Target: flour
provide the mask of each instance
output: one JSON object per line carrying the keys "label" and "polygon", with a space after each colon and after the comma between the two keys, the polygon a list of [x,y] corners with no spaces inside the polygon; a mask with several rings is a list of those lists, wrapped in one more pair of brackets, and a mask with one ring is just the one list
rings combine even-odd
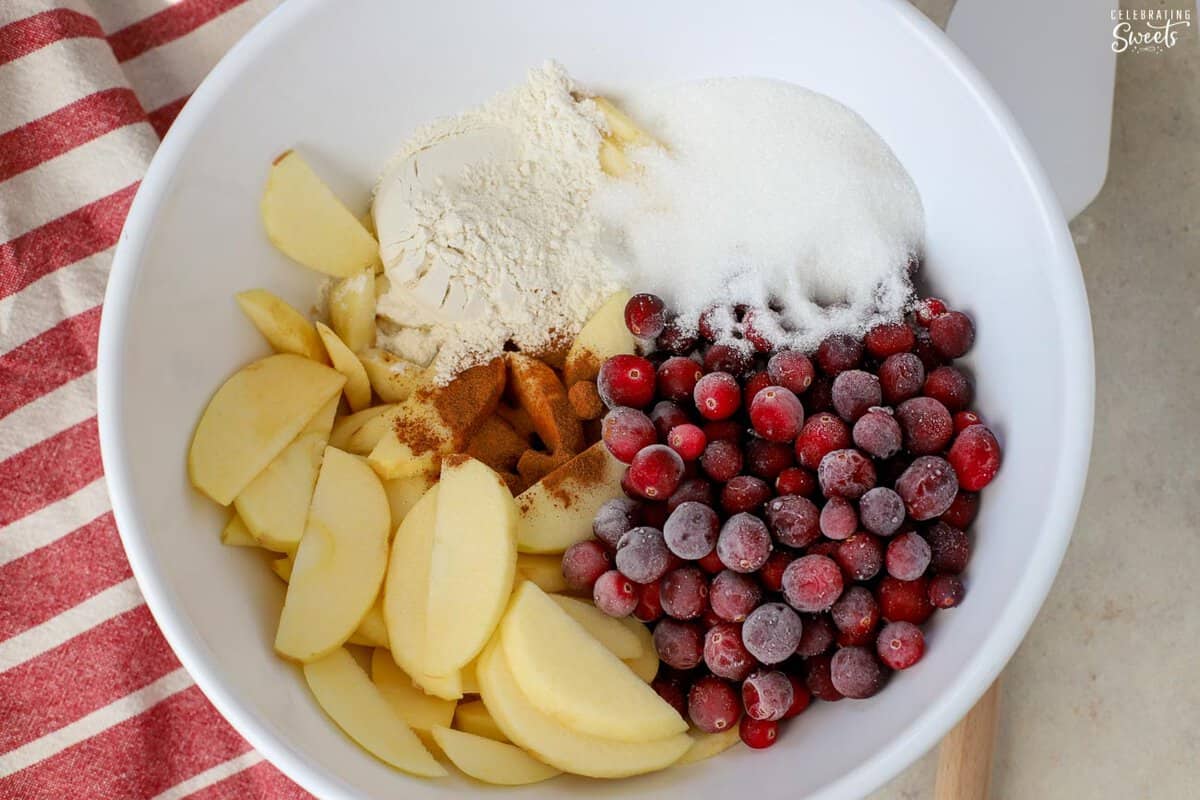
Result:
{"label": "flour", "polygon": [[591,198],[604,180],[597,157],[604,123],[593,102],[574,99],[575,86],[558,64],[530,71],[527,82],[478,108],[420,129],[391,160],[377,187],[373,212],[390,289],[378,298],[379,344],[409,360],[433,365],[439,382],[499,354],[509,344],[535,355],[568,344],[593,311],[625,282],[619,270],[601,251],[600,225],[590,210]]}

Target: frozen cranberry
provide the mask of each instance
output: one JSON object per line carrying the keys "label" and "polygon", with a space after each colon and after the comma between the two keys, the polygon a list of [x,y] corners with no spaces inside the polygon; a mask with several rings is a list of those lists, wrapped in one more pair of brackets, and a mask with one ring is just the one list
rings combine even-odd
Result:
{"label": "frozen cranberry", "polygon": [[664,502],[653,502],[643,501],[640,505],[640,516],[642,524],[656,529],[661,530],[666,521],[669,516],[669,510]]}
{"label": "frozen cranberry", "polygon": [[700,460],[700,464],[705,473],[715,481],[723,483],[733,478],[741,471],[743,464],[743,457],[740,447],[734,442],[727,440],[710,440]]}
{"label": "frozen cranberry", "polygon": [[945,360],[934,345],[927,329],[922,328],[917,330],[916,342],[913,352],[921,363],[924,370],[928,372],[944,364]]}
{"label": "frozen cranberry", "polygon": [[805,683],[797,676],[793,674],[788,674],[787,677],[792,685],[793,693],[793,700],[783,718],[788,719],[794,718],[805,711],[811,703],[812,699],[812,695]]}
{"label": "frozen cranberry", "polygon": [[966,408],[971,402],[973,395],[973,389],[970,381],[962,372],[951,366],[940,366],[928,373],[923,388],[923,394],[939,401],[951,412],[957,412]]}
{"label": "frozen cranberry", "polygon": [[742,626],[741,635],[747,650],[760,662],[768,665],[780,663],[793,655],[799,642],[802,630],[802,621],[793,609],[781,603],[767,603],[761,605],[748,615]]}
{"label": "frozen cranberry", "polygon": [[771,720],[757,720],[747,716],[743,716],[739,723],[739,738],[749,747],[755,749],[766,749],[774,744],[778,736],[778,722]]}
{"label": "frozen cranberry", "polygon": [[632,613],[635,618],[644,623],[651,623],[661,618],[663,614],[660,599],[660,583],[656,581],[638,587],[638,603]]}
{"label": "frozen cranberry", "polygon": [[749,408],[757,394],[764,389],[772,384],[769,375],[764,371],[754,373],[749,379],[744,382],[742,404],[744,408]]}
{"label": "frozen cranberry", "polygon": [[897,353],[910,351],[915,343],[915,335],[909,326],[903,322],[881,324],[871,329],[866,335],[864,341],[865,347],[868,353],[875,358],[882,359]]}
{"label": "frozen cranberry", "polygon": [[676,490],[682,480],[684,468],[683,461],[675,451],[664,445],[655,444],[644,448],[635,455],[628,469],[628,478],[630,486],[637,494],[646,499],[664,501]]}
{"label": "frozen cranberry", "polygon": [[927,455],[943,451],[953,435],[953,423],[948,410],[941,402],[929,397],[916,397],[901,403],[896,410],[896,417],[903,433],[904,445],[910,452],[919,455]]}
{"label": "frozen cranberry", "polygon": [[700,622],[706,631],[716,625],[724,621],[712,611],[711,604],[709,604],[703,611],[700,618]]}
{"label": "frozen cranberry", "polygon": [[754,579],[746,575],[729,570],[723,570],[713,578],[709,591],[709,603],[716,615],[722,619],[732,622],[741,622],[758,604],[762,596],[762,590]]}
{"label": "frozen cranberry", "polygon": [[660,396],[673,401],[680,402],[688,401],[692,399],[694,387],[703,373],[701,367],[694,361],[688,358],[680,356],[674,356],[665,360],[659,367],[657,373],[657,385]]}
{"label": "frozen cranberry", "polygon": [[586,591],[591,589],[599,577],[612,568],[612,558],[606,547],[595,539],[578,542],[565,551],[562,558],[562,573],[568,588],[577,591]]}
{"label": "frozen cranberry", "polygon": [[820,654],[807,659],[806,665],[805,682],[814,697],[827,702],[833,702],[843,699],[843,695],[833,684],[831,678],[831,668],[832,656],[828,654]]}
{"label": "frozen cranberry", "polygon": [[832,376],[843,371],[857,367],[863,357],[863,344],[858,338],[845,334],[835,334],[822,341],[817,350],[815,355],[817,363],[825,373]]}
{"label": "frozen cranberry", "polygon": [[734,420],[728,419],[704,422],[703,429],[708,442],[721,441],[729,441],[736,444],[740,442],[745,432],[744,427]]}
{"label": "frozen cranberry", "polygon": [[923,634],[919,627],[907,621],[890,622],[881,630],[876,642],[876,653],[886,666],[894,670],[907,669],[920,660],[924,652],[925,644]]}
{"label": "frozen cranberry", "polygon": [[696,624],[669,618],[664,618],[655,625],[653,636],[656,650],[663,663],[676,669],[686,670],[696,667],[703,659],[703,634]]}
{"label": "frozen cranberry", "polygon": [[774,312],[768,309],[755,308],[747,311],[742,321],[742,327],[745,338],[754,348],[758,353],[768,353],[774,348],[773,340],[778,338],[783,332],[778,319]]}
{"label": "frozen cranberry", "polygon": [[775,489],[777,493],[781,495],[793,494],[808,497],[816,491],[817,482],[813,473],[800,467],[790,467],[781,471],[776,479]]}
{"label": "frozen cranberry", "polygon": [[929,580],[928,593],[931,604],[937,608],[946,609],[958,606],[964,596],[965,590],[961,579],[955,575],[945,574],[938,574]]}
{"label": "frozen cranberry", "polygon": [[834,540],[844,540],[853,534],[858,528],[858,516],[853,504],[842,497],[830,497],[822,508],[820,514],[820,531],[828,538]]}
{"label": "frozen cranberry", "polygon": [[797,647],[796,654],[808,658],[826,652],[833,643],[835,634],[834,626],[828,614],[821,614],[809,615],[802,615],[803,627],[801,639]]}
{"label": "frozen cranberry", "polygon": [[944,459],[933,456],[923,456],[913,461],[897,481],[894,488],[904,502],[908,514],[916,521],[928,520],[939,516],[950,508],[958,490],[958,480],[955,469]]}
{"label": "frozen cranberry", "polygon": [[796,548],[801,548],[816,540],[820,535],[819,519],[820,513],[816,505],[809,499],[796,495],[783,495],[770,500],[766,507],[765,516],[776,539],[783,545]]}
{"label": "frozen cranberry", "polygon": [[786,388],[798,395],[806,391],[812,383],[815,375],[815,370],[811,361],[806,355],[796,351],[780,351],[772,356],[768,362],[767,371],[772,383]]}
{"label": "frozen cranberry", "polygon": [[969,491],[978,491],[991,482],[1000,468],[1001,456],[1000,446],[993,433],[984,425],[974,425],[965,429],[956,437],[947,457],[957,476],[959,486]]}
{"label": "frozen cranberry", "polygon": [[719,621],[708,629],[704,636],[703,651],[704,663],[713,674],[729,680],[740,681],[746,678],[758,664],[743,643],[739,626],[730,622]]}
{"label": "frozen cranberry", "polygon": [[712,552],[715,547],[720,528],[720,522],[716,513],[712,508],[698,502],[688,501],[682,503],[672,511],[664,526],[663,533],[665,543],[671,552],[683,559],[697,560]]}
{"label": "frozen cranberry", "polygon": [[821,412],[809,418],[801,429],[795,443],[795,454],[800,465],[813,470],[817,469],[823,458],[827,453],[847,447],[850,443],[850,433],[845,423],[835,415],[825,412]]}
{"label": "frozen cranberry", "polygon": [[741,716],[741,704],[739,695],[732,684],[712,676],[704,676],[696,681],[689,692],[688,703],[688,715],[695,726],[702,731],[708,733],[717,733],[731,728],[738,723]]}
{"label": "frozen cranberry", "polygon": [[666,317],[664,302],[658,297],[651,294],[637,294],[630,298],[624,309],[624,316],[627,328],[636,337],[644,339],[656,338],[661,334],[665,326]]}
{"label": "frozen cranberry", "polygon": [[659,336],[656,344],[658,349],[677,356],[686,355],[694,349],[697,343],[697,337],[683,328],[677,320],[671,320],[666,323],[663,331]]}
{"label": "frozen cranberry", "polygon": [[674,708],[681,716],[685,716],[687,712],[686,689],[684,684],[681,680],[667,676],[658,676],[651,682],[651,686],[660,697]]}
{"label": "frozen cranberry", "polygon": [[698,318],[698,329],[701,336],[710,341],[715,341],[732,333],[736,320],[732,308],[728,306],[715,305],[708,307]]}
{"label": "frozen cranberry", "polygon": [[859,514],[863,527],[870,532],[880,536],[890,536],[896,532],[904,522],[906,511],[902,498],[893,490],[882,486],[873,488],[863,495],[859,502]]}
{"label": "frozen cranberry", "polygon": [[662,400],[655,404],[649,415],[657,433],[658,440],[665,441],[670,431],[677,426],[690,423],[691,421],[686,412],[677,404],[668,400]]}
{"label": "frozen cranberry", "polygon": [[707,440],[702,430],[698,427],[689,423],[676,426],[668,433],[667,444],[686,461],[694,461],[702,455],[707,444]]}
{"label": "frozen cranberry", "polygon": [[935,317],[929,325],[930,338],[938,353],[945,358],[957,358],[967,353],[973,344],[975,334],[973,323],[967,315],[957,311],[950,311]]}
{"label": "frozen cranberry", "polygon": [[903,581],[890,576],[885,576],[876,588],[877,598],[883,618],[889,621],[905,621],[919,625],[925,622],[934,610],[928,599],[928,580],[923,576],[911,581]]}
{"label": "frozen cranberry", "polygon": [[899,452],[902,444],[902,431],[892,412],[887,409],[874,407],[857,419],[853,427],[852,436],[855,445],[873,457],[886,460]]}
{"label": "frozen cranberry", "polygon": [[806,409],[809,414],[820,412],[833,412],[832,393],[832,377],[823,374],[815,377],[804,399]]}
{"label": "frozen cranberry", "polygon": [[688,620],[698,618],[707,606],[708,582],[703,572],[698,567],[687,566],[669,571],[662,579],[660,589],[660,600],[664,613],[675,619]]}
{"label": "frozen cranberry", "polygon": [[931,549],[926,540],[914,532],[897,535],[888,544],[885,561],[888,574],[902,581],[914,580],[924,574],[931,560]]}
{"label": "frozen cranberry", "polygon": [[879,406],[882,401],[882,393],[879,380],[876,376],[862,370],[854,369],[841,372],[834,378],[832,389],[832,399],[835,410],[844,420],[852,423],[873,407]]}
{"label": "frozen cranberry", "polygon": [[593,522],[593,534],[609,548],[615,550],[620,538],[628,531],[639,524],[638,504],[633,499],[618,497],[605,502],[597,512]]}
{"label": "frozen cranberry", "polygon": [[711,575],[717,574],[725,569],[714,547],[712,552],[697,561],[696,564],[707,573]]}
{"label": "frozen cranberry", "polygon": [[834,558],[839,542],[832,540],[822,538],[804,549],[804,555],[819,555]]}
{"label": "frozen cranberry", "polygon": [[731,515],[743,512],[757,512],[771,496],[771,491],[767,484],[759,478],[743,475],[738,475],[728,481],[721,491],[720,504],[723,511],[727,514]]}
{"label": "frozen cranberry", "polygon": [[695,405],[702,416],[710,420],[726,419],[734,414],[741,405],[741,390],[735,378],[727,372],[713,372],[701,377],[697,383],[693,392]]}
{"label": "frozen cranberry", "polygon": [[939,316],[947,312],[947,307],[944,301],[935,297],[929,297],[923,299],[918,302],[914,310],[914,316],[917,323],[923,327],[928,328],[935,317]]}
{"label": "frozen cranberry", "polygon": [[773,480],[794,463],[794,452],[791,443],[773,442],[758,438],[752,438],[746,445],[744,458],[747,471],[756,476],[768,481]]}
{"label": "frozen cranberry", "polygon": [[616,570],[610,570],[598,578],[593,587],[593,600],[596,607],[607,615],[615,617],[625,617],[632,613],[638,602],[638,591],[636,586],[633,582]]}
{"label": "frozen cranberry", "polygon": [[899,353],[886,358],[880,366],[878,373],[883,400],[889,404],[895,404],[916,396],[922,390],[925,377],[925,369],[919,357],[911,353]]}
{"label": "frozen cranberry", "polygon": [[753,355],[750,347],[743,342],[739,341],[734,343],[719,343],[711,345],[705,352],[703,363],[705,371],[712,373],[718,372],[727,373],[734,376],[742,376],[747,373],[753,362]]}
{"label": "frozen cranberry", "polygon": [[782,577],[787,566],[796,558],[793,554],[780,550],[773,550],[767,561],[760,570],[758,576],[763,586],[769,591],[779,592],[782,587]]}
{"label": "frozen cranberry", "polygon": [[728,568],[740,573],[748,573],[756,571],[766,562],[771,550],[771,537],[766,525],[759,518],[747,513],[737,513],[729,518],[722,527],[717,541],[716,552],[722,563]]}
{"label": "frozen cranberry", "polygon": [[660,579],[669,567],[669,551],[666,545],[661,531],[647,526],[641,526],[628,531],[619,541],[614,560],[617,568],[625,576],[638,583],[647,583]]}
{"label": "frozen cranberry", "polygon": [[866,648],[858,646],[840,648],[833,656],[830,667],[831,683],[842,695],[854,699],[864,699],[874,695],[882,688],[884,674],[877,659],[871,651]]}
{"label": "frozen cranberry", "polygon": [[793,703],[793,692],[792,683],[783,672],[776,670],[757,670],[749,675],[742,683],[742,697],[744,709],[748,717],[757,720],[778,720],[783,718]]}
{"label": "frozen cranberry", "polygon": [[790,605],[800,611],[812,613],[828,610],[842,593],[844,585],[842,572],[836,562],[831,558],[821,555],[806,555],[792,562],[786,569],[783,576],[782,586],[784,597]]}
{"label": "frozen cranberry", "polygon": [[983,420],[975,411],[957,411],[953,416],[953,420],[955,433],[959,433],[966,428],[972,425],[979,424],[983,424]]}
{"label": "frozen cranberry", "polygon": [[883,566],[884,552],[878,538],[866,533],[858,532],[839,543],[834,558],[848,577],[855,581],[865,581],[875,577]]}
{"label": "frozen cranberry", "polygon": [[795,439],[803,424],[804,414],[803,406],[794,393],[780,386],[768,386],[759,392],[754,398],[749,410],[751,423],[756,433],[768,441],[789,442]]}
{"label": "frozen cranberry", "polygon": [[958,574],[965,570],[969,560],[970,550],[968,537],[962,530],[939,520],[924,531],[924,537],[930,548],[931,556],[930,565],[933,570],[940,573]]}
{"label": "frozen cranberry", "polygon": [[711,507],[715,501],[712,484],[701,478],[692,478],[682,482],[679,487],[667,500],[666,507],[668,513],[673,512],[681,505],[686,502],[697,502]]}
{"label": "frozen cranberry", "polygon": [[838,632],[838,643],[843,646],[854,645],[863,645],[869,643],[880,618],[879,607],[870,590],[861,586],[852,586],[831,607],[830,616]]}
{"label": "frozen cranberry", "polygon": [[960,489],[957,493],[950,507],[941,515],[941,519],[948,524],[957,528],[964,529],[968,527],[975,518],[978,512],[979,502],[979,495],[974,492],[970,492]]}
{"label": "frozen cranberry", "polygon": [[876,474],[872,462],[859,451],[851,449],[840,449],[826,454],[822,459],[817,469],[819,485],[826,497],[838,496],[850,499],[857,499],[876,484]]}
{"label": "frozen cranberry", "polygon": [[649,360],[635,355],[621,354],[607,359],[601,366],[597,382],[597,388],[602,400],[608,407],[627,406],[635,408],[645,408],[654,398],[656,380],[654,367]]}
{"label": "frozen cranberry", "polygon": [[608,450],[620,461],[629,464],[636,454],[644,448],[657,442],[658,437],[654,424],[646,414],[634,408],[621,406],[612,409],[603,419],[601,431],[602,438]]}

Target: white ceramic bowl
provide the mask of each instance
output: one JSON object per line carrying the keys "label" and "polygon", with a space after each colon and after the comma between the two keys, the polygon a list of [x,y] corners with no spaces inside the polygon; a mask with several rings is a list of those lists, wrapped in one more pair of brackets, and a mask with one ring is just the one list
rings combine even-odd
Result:
{"label": "white ceramic bowl", "polygon": [[457,779],[426,783],[393,771],[352,745],[316,707],[297,671],[270,652],[282,588],[258,554],[217,543],[225,514],[188,488],[184,457],[194,424],[215,387],[240,364],[265,353],[264,344],[231,300],[237,290],[266,286],[305,308],[318,280],[272,250],[259,227],[258,201],[270,159],[286,147],[298,146],[343,197],[364,207],[374,175],[396,144],[420,122],[465,108],[522,79],[525,68],[554,56],[588,85],[617,93],[622,85],[744,74],[779,77],[828,93],[861,113],[891,145],[920,186],[928,218],[926,279],[932,289],[975,317],[979,338],[968,362],[978,376],[978,406],[1005,444],[1005,466],[988,491],[976,526],[966,602],[929,625],[927,656],[870,701],[819,704],[789,726],[768,754],[741,749],[695,766],[619,783],[561,779],[520,791],[526,796],[734,797],[752,786],[757,798],[852,797],[871,791],[934,745],[995,677],[1021,640],[1049,589],[1070,535],[1084,482],[1092,422],[1093,368],[1088,309],[1072,242],[1040,167],[1006,110],[943,35],[904,2],[745,2],[720,9],[682,0],[569,3],[553,0],[402,3],[364,0],[292,0],[265,20],[228,54],[186,106],[150,167],[125,226],[106,299],[99,358],[100,437],[115,514],[136,576],[158,623],[197,683],[234,726],[289,776],[320,797],[457,797],[484,789]]}

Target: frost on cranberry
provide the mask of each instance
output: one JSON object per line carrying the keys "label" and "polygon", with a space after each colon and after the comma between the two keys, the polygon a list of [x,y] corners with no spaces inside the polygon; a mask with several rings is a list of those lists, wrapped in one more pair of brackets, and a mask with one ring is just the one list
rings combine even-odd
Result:
{"label": "frost on cranberry", "polygon": [[661,661],[672,668],[684,670],[691,669],[698,665],[703,657],[703,635],[699,627],[693,623],[685,622],[665,617],[655,625],[653,636],[656,650]]}
{"label": "frost on cranberry", "polygon": [[802,623],[803,627],[801,639],[797,646],[796,654],[802,657],[809,658],[826,652],[833,643],[835,634],[834,626],[828,614],[802,615]]}
{"label": "frost on cranberry", "polygon": [[741,717],[741,702],[738,691],[729,683],[714,676],[704,676],[696,681],[689,692],[688,703],[688,715],[695,726],[702,731],[708,733],[717,733],[731,728],[736,725]]}
{"label": "frost on cranberry", "polygon": [[685,356],[694,349],[698,340],[696,336],[689,333],[681,326],[677,320],[669,320],[666,324],[656,343],[657,349],[678,356]]}
{"label": "frost on cranberry", "polygon": [[624,316],[627,328],[636,337],[642,339],[652,339],[658,337],[664,330],[666,318],[664,302],[654,294],[635,294],[627,303],[624,310]]}
{"label": "frost on cranberry", "polygon": [[905,519],[906,511],[902,498],[892,489],[880,486],[867,491],[859,501],[859,515],[863,528],[879,536],[890,536],[899,530]]}
{"label": "frost on cranberry", "polygon": [[640,410],[624,406],[620,406],[610,410],[603,419],[601,429],[601,436],[607,448],[617,460],[627,464],[631,462],[635,455],[644,448],[657,442],[658,436],[655,426],[649,417]]}
{"label": "frost on cranberry", "polygon": [[863,356],[863,345],[860,340],[845,334],[836,334],[822,341],[816,352],[816,360],[821,369],[827,374],[831,376],[858,366]]}
{"label": "frost on cranberry", "polygon": [[928,580],[923,576],[911,581],[903,581],[890,576],[885,576],[876,588],[876,595],[883,618],[889,621],[906,621],[917,625],[922,624],[932,615],[934,608],[928,600]]}
{"label": "frost on cranberry", "polygon": [[939,316],[947,312],[947,307],[944,301],[935,297],[927,297],[919,301],[914,310],[914,316],[917,323],[924,328],[928,328],[935,317]]}
{"label": "frost on cranberry", "polygon": [[766,518],[776,539],[785,546],[797,548],[804,547],[814,541],[820,536],[819,521],[820,512],[815,504],[806,498],[794,495],[783,495],[770,500],[766,507]]}
{"label": "frost on cranberry", "polygon": [[782,386],[799,395],[805,392],[812,383],[815,375],[815,370],[811,361],[806,355],[796,351],[781,351],[774,354],[767,363],[767,372],[773,384]]}
{"label": "frost on cranberry", "polygon": [[767,603],[760,606],[748,615],[742,626],[742,639],[748,651],[760,662],[767,665],[780,663],[794,654],[802,633],[802,621],[793,609],[781,603]]}
{"label": "frost on cranberry", "polygon": [[972,346],[975,334],[973,323],[967,315],[957,311],[951,311],[935,316],[929,325],[930,339],[940,355],[945,358],[957,358],[966,354]]}
{"label": "frost on cranberry", "polygon": [[757,570],[764,565],[771,552],[771,536],[765,524],[759,518],[747,513],[738,513],[728,519],[722,527],[717,541],[716,552],[722,563],[728,568],[741,573],[749,573]]}
{"label": "frost on cranberry", "polygon": [[859,451],[851,449],[842,449],[827,453],[822,459],[818,467],[818,480],[823,493],[828,497],[836,496],[851,499],[857,499],[875,485],[876,475],[872,462]]}
{"label": "frost on cranberry", "polygon": [[951,366],[938,366],[927,375],[923,388],[923,394],[939,401],[952,413],[961,411],[969,405],[973,397],[973,390],[970,380],[959,370]]}
{"label": "frost on cranberry", "polygon": [[930,548],[931,554],[930,566],[935,572],[956,574],[961,573],[967,567],[970,551],[968,537],[963,531],[940,520],[930,526],[923,534]]}
{"label": "frost on cranberry", "polygon": [[612,557],[603,544],[596,540],[585,540],[572,545],[563,554],[561,567],[564,580],[569,588],[576,591],[590,591],[599,577],[612,567]]}
{"label": "frost on cranberry", "polygon": [[758,353],[769,353],[773,348],[773,342],[779,339],[784,332],[778,317],[771,309],[754,308],[747,311],[742,321],[743,334]]}
{"label": "frost on cranberry", "polygon": [[881,365],[878,372],[883,399],[887,403],[893,405],[918,395],[922,390],[925,378],[925,369],[920,358],[912,353],[899,353],[886,358]]}
{"label": "frost on cranberry", "polygon": [[782,587],[784,596],[788,604],[799,611],[812,613],[828,610],[842,593],[844,586],[842,572],[834,560],[824,555],[807,555],[793,561],[784,571]]}
{"label": "frost on cranberry", "polygon": [[774,480],[786,470],[792,467],[794,460],[794,451],[790,443],[772,442],[757,438],[753,438],[746,444],[744,460],[746,469],[750,474],[768,481]]}
{"label": "frost on cranberry", "polygon": [[762,597],[762,590],[756,581],[750,576],[727,569],[717,574],[713,579],[709,589],[709,603],[714,613],[722,619],[731,622],[741,622],[750,614],[759,603]]}
{"label": "frost on cranberry", "polygon": [[621,537],[615,554],[615,565],[622,574],[638,583],[648,583],[659,579],[667,571],[669,564],[669,551],[664,541],[662,532],[651,527],[643,526],[631,530]]}
{"label": "frost on cranberry", "polygon": [[749,675],[742,683],[742,696],[745,712],[751,719],[776,721],[783,718],[792,705],[794,692],[791,682],[783,672],[776,670],[757,670]]}
{"label": "frost on cranberry", "polygon": [[873,358],[882,359],[897,353],[910,351],[915,343],[915,336],[911,328],[904,322],[881,324],[870,330],[865,337],[864,344],[867,351]]}
{"label": "frost on cranberry", "polygon": [[899,621],[889,623],[881,630],[876,642],[876,653],[885,665],[894,670],[907,669],[920,660],[924,652],[925,644],[923,634],[919,627],[909,622]]}
{"label": "frost on cranberry", "polygon": [[720,503],[722,510],[729,515],[745,512],[758,512],[772,494],[766,482],[759,478],[745,475],[739,475],[729,480],[721,490]]}
{"label": "frost on cranberry", "polygon": [[928,589],[929,602],[937,608],[946,609],[957,606],[961,601],[965,593],[964,585],[958,576],[947,574],[939,574],[930,579]]}
{"label": "frost on cranberry", "polygon": [[703,613],[707,606],[708,582],[703,572],[696,566],[685,566],[670,571],[663,577],[660,587],[660,602],[664,613],[673,618],[681,620],[695,619]]}
{"label": "frost on cranberry", "polygon": [[683,460],[687,462],[695,461],[702,455],[707,445],[707,439],[702,430],[697,426],[689,423],[675,426],[671,429],[666,438],[667,444],[680,455]]}
{"label": "frost on cranberry", "polygon": [[876,576],[882,568],[884,560],[884,551],[879,539],[870,534],[858,532],[838,544],[834,559],[852,581],[866,581]]}
{"label": "frost on cranberry", "polygon": [[713,487],[710,482],[702,478],[692,478],[682,482],[677,490],[667,499],[666,506],[668,513],[673,512],[682,504],[690,501],[712,506],[715,500]]}
{"label": "frost on cranberry", "polygon": [[831,681],[835,689],[844,696],[853,699],[865,699],[877,693],[882,687],[885,675],[879,663],[872,651],[860,646],[841,647],[834,655],[830,665]]}
{"label": "frost on cranberry", "polygon": [[719,518],[713,509],[699,502],[687,501],[677,506],[671,513],[664,526],[663,535],[666,545],[670,551],[681,558],[689,560],[697,560],[711,552],[716,545],[720,527]]}
{"label": "frost on cranberry", "polygon": [[789,390],[780,386],[768,386],[756,394],[749,410],[751,423],[756,433],[768,441],[781,442],[790,442],[795,439],[801,428],[804,418],[804,409],[799,399]]}
{"label": "frost on cranberry", "polygon": [[638,512],[639,506],[637,502],[629,498],[619,497],[608,500],[601,505],[593,521],[593,534],[609,548],[615,550],[621,537],[638,524],[639,516]]}
{"label": "frost on cranberry", "polygon": [[964,489],[971,491],[979,491],[994,478],[1000,467],[1001,455],[1000,447],[994,435],[988,428],[982,425],[974,425],[965,429],[956,437],[947,457],[957,476],[959,485]]}
{"label": "frost on cranberry", "polygon": [[843,645],[864,645],[870,642],[880,618],[879,606],[869,590],[861,586],[855,586],[848,589],[831,608],[830,615],[833,622],[838,631],[838,644]]}
{"label": "frost on cranberry", "polygon": [[701,314],[698,321],[699,334],[709,341],[715,341],[726,337],[732,334],[737,321],[732,308],[728,306],[714,305],[706,309]]}
{"label": "frost on cranberry", "polygon": [[655,444],[644,448],[635,455],[630,463],[627,475],[629,485],[640,496],[650,500],[665,501],[678,487],[683,477],[684,467],[683,461],[675,451],[665,445]]}
{"label": "frost on cranberry", "polygon": [[705,419],[714,420],[722,420],[731,417],[741,405],[741,389],[733,375],[726,372],[712,372],[701,377],[694,388],[693,397],[696,408]]}
{"label": "frost on cranberry", "polygon": [[848,422],[853,423],[869,409],[880,405],[882,401],[882,393],[879,379],[870,373],[862,370],[854,369],[841,372],[834,379],[832,386],[832,401],[837,414]]}
{"label": "frost on cranberry", "polygon": [[601,366],[597,380],[597,388],[603,402],[610,408],[621,406],[629,406],[635,408],[645,408],[654,399],[656,379],[656,372],[652,363],[646,359],[635,355],[621,354],[607,359]]}
{"label": "frost on cranberry", "polygon": [[593,587],[593,600],[596,607],[607,615],[615,617],[626,617],[632,613],[638,602],[638,592],[635,583],[616,570],[610,570],[598,578]]}
{"label": "frost on cranberry", "polygon": [[648,417],[653,423],[659,440],[665,440],[671,431],[677,426],[690,423],[692,421],[684,410],[677,404],[669,400],[662,400],[655,404]]}
{"label": "frost on cranberry", "polygon": [[903,434],[905,447],[915,455],[927,455],[943,451],[953,435],[953,421],[947,408],[936,400],[928,397],[917,397],[905,401],[897,407],[896,416]]}
{"label": "frost on cranberry", "polygon": [[757,666],[757,662],[743,644],[739,625],[727,622],[718,622],[708,629],[704,636],[703,653],[704,663],[713,674],[729,680],[741,681]]}
{"label": "frost on cranberry", "polygon": [[933,519],[948,510],[956,495],[958,488],[958,481],[955,470],[946,460],[935,456],[923,456],[913,461],[896,482],[895,490],[903,500],[909,516],[918,521]]}
{"label": "frost on cranberry", "polygon": [[704,353],[703,364],[706,371],[712,373],[727,373],[733,376],[743,376],[748,372],[753,363],[753,354],[749,345],[743,341],[737,341],[732,343],[720,343],[711,345]]}
{"label": "frost on cranberry", "polygon": [[757,720],[747,716],[743,716],[739,723],[739,738],[749,747],[755,749],[764,749],[773,745],[778,738],[778,722],[771,720]]}
{"label": "frost on cranberry", "polygon": [[829,498],[820,511],[820,532],[830,539],[839,541],[850,537],[858,528],[858,516],[854,506],[851,502],[841,497],[834,496]]}
{"label": "frost on cranberry", "polygon": [[912,581],[924,574],[930,563],[931,557],[931,548],[926,540],[913,531],[895,537],[888,544],[885,560],[886,568],[889,575],[903,581]]}
{"label": "frost on cranberry", "polygon": [[832,413],[822,412],[809,418],[803,426],[795,442],[795,452],[799,465],[816,470],[823,457],[830,452],[847,447],[850,442],[850,432],[844,422]]}
{"label": "frost on cranberry", "polygon": [[887,459],[899,452],[902,444],[902,431],[892,412],[887,409],[876,407],[869,410],[855,422],[852,432],[853,443],[863,451],[876,458]]}

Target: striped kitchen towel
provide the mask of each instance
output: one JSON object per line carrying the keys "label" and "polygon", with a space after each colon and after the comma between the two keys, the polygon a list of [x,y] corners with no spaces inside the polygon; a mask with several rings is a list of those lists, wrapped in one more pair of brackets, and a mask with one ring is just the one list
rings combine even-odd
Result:
{"label": "striped kitchen towel", "polygon": [[0,799],[69,800],[97,798],[287,798],[308,796],[258,755],[230,728],[193,684],[156,628],[131,575],[109,508],[98,450],[94,368],[102,297],[116,239],[150,157],[189,95],[227,48],[279,0],[0,0]]}

